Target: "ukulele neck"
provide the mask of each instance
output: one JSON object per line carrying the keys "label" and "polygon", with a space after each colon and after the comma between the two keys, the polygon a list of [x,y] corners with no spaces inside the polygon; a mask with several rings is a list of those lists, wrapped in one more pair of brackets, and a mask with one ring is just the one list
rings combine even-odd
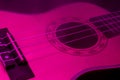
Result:
{"label": "ukulele neck", "polygon": [[91,22],[104,34],[107,38],[111,38],[116,36],[120,34],[120,11],[116,12],[115,12],[108,14],[96,17],[90,19],[90,23]]}

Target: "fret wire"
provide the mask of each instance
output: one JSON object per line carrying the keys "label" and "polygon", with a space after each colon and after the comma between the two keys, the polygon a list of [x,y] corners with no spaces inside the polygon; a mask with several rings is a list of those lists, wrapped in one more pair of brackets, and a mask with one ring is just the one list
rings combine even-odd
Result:
{"label": "fret wire", "polygon": [[[120,27],[118,26],[120,26],[118,22],[116,21],[120,21],[118,18],[117,20],[118,17],[114,18],[113,20],[117,22],[115,25],[117,26],[115,27],[118,33],[120,33]],[[112,15],[114,16],[119,15],[116,13],[114,14]]]}
{"label": "fret wire", "polygon": [[[104,15],[96,17],[95,16],[95,20],[94,18],[92,22],[93,22],[94,25],[96,21],[97,23],[98,21],[98,25],[100,22],[102,23],[109,29],[111,29],[109,30],[113,33],[117,32],[115,33],[120,33],[119,29],[120,30],[119,24],[120,20],[119,21],[120,15],[119,17],[120,12],[120,10],[118,14],[118,12],[116,12],[109,14]],[[96,24],[99,28],[99,25],[98,26],[96,22]],[[106,19],[106,17],[107,17],[107,18]],[[97,20],[97,18],[98,18],[98,19]],[[108,22],[109,21],[111,22]]]}
{"label": "fret wire", "polygon": [[[118,19],[118,17],[115,18],[116,21],[116,23],[117,21],[120,21],[120,19]],[[119,25],[120,26],[120,23],[117,23],[118,27],[116,27],[120,29]],[[114,15],[120,15],[120,14],[116,13]],[[119,17],[120,18],[120,17]]]}
{"label": "fret wire", "polygon": [[[107,25],[106,21],[102,21],[102,22],[105,26],[106,27],[113,33],[115,33],[112,28],[111,30],[111,27],[108,27],[108,23]],[[104,16],[102,16],[98,18],[105,20],[103,19],[105,19]]]}
{"label": "fret wire", "polygon": [[[120,14],[120,11],[116,11],[118,12],[112,12],[108,14],[102,15],[95,17],[93,18],[98,18],[104,16],[111,15],[115,14],[119,12]],[[119,13],[118,15],[105,19],[103,20],[108,20],[108,19],[120,17]],[[104,21],[101,19],[97,20],[92,22],[95,22]]]}
{"label": "fret wire", "polygon": [[[107,26],[112,25],[118,23],[120,23],[120,21],[115,21],[117,22],[113,22],[105,25],[109,25]],[[101,29],[103,26],[102,24]],[[93,22],[93,24],[94,24],[94,23]]]}
{"label": "fret wire", "polygon": [[[116,23],[116,24],[112,24],[111,27],[113,27],[114,30],[118,32],[119,32],[118,27],[117,29],[118,24],[117,26],[116,19],[117,18],[111,18],[111,21]],[[114,14],[112,14],[107,16],[112,17],[116,15]],[[109,23],[109,22],[108,21],[108,23]]]}
{"label": "fret wire", "polygon": [[[109,23],[111,24],[106,24],[107,26],[117,23],[119,23],[120,21],[119,22]],[[104,27],[104,25],[100,25],[98,28],[98,29]]]}
{"label": "fret wire", "polygon": [[[120,16],[113,16],[115,17],[111,17],[103,20],[104,19],[100,19],[92,22],[99,22],[108,20],[112,18],[115,18],[120,17]],[[101,17],[103,16],[99,16],[98,18]],[[95,18],[95,17],[94,16],[94,18]]]}

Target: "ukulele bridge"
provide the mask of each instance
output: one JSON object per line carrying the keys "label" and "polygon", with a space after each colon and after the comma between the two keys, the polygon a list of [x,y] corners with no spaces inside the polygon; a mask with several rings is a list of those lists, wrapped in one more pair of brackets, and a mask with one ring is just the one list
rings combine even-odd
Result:
{"label": "ukulele bridge", "polygon": [[0,29],[0,58],[7,72],[10,79],[13,80],[26,80],[30,78],[34,77],[34,75],[32,71],[29,66],[29,65],[22,52],[18,46],[15,40],[8,30],[7,28],[2,28],[4,29]]}

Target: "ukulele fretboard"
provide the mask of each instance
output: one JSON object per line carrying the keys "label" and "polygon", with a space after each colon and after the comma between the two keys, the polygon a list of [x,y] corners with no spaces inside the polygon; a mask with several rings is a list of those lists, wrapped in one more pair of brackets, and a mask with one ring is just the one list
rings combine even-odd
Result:
{"label": "ukulele fretboard", "polygon": [[107,38],[111,38],[120,34],[120,11],[116,12],[115,12],[108,14],[104,15],[92,18],[90,20],[95,26],[96,24],[96,26],[100,31],[104,33]]}

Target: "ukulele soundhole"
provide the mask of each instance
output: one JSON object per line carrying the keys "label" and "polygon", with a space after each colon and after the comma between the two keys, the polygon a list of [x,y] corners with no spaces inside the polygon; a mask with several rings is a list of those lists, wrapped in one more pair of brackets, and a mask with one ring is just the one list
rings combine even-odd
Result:
{"label": "ukulele soundhole", "polygon": [[82,49],[84,49],[89,48],[93,46],[97,43],[98,39],[98,35],[97,35],[96,31],[87,25],[82,24],[78,22],[70,22],[62,24],[61,25],[57,27],[56,32],[56,36],[61,43],[63,43],[63,44],[73,48]]}
{"label": "ukulele soundhole", "polygon": [[50,44],[63,53],[64,53],[77,56],[92,55],[96,54],[102,51],[105,47],[107,43],[107,39],[106,38],[91,22],[87,21],[87,22],[76,17],[67,17],[69,18],[64,18],[51,22],[51,23],[46,29],[46,36]]}

